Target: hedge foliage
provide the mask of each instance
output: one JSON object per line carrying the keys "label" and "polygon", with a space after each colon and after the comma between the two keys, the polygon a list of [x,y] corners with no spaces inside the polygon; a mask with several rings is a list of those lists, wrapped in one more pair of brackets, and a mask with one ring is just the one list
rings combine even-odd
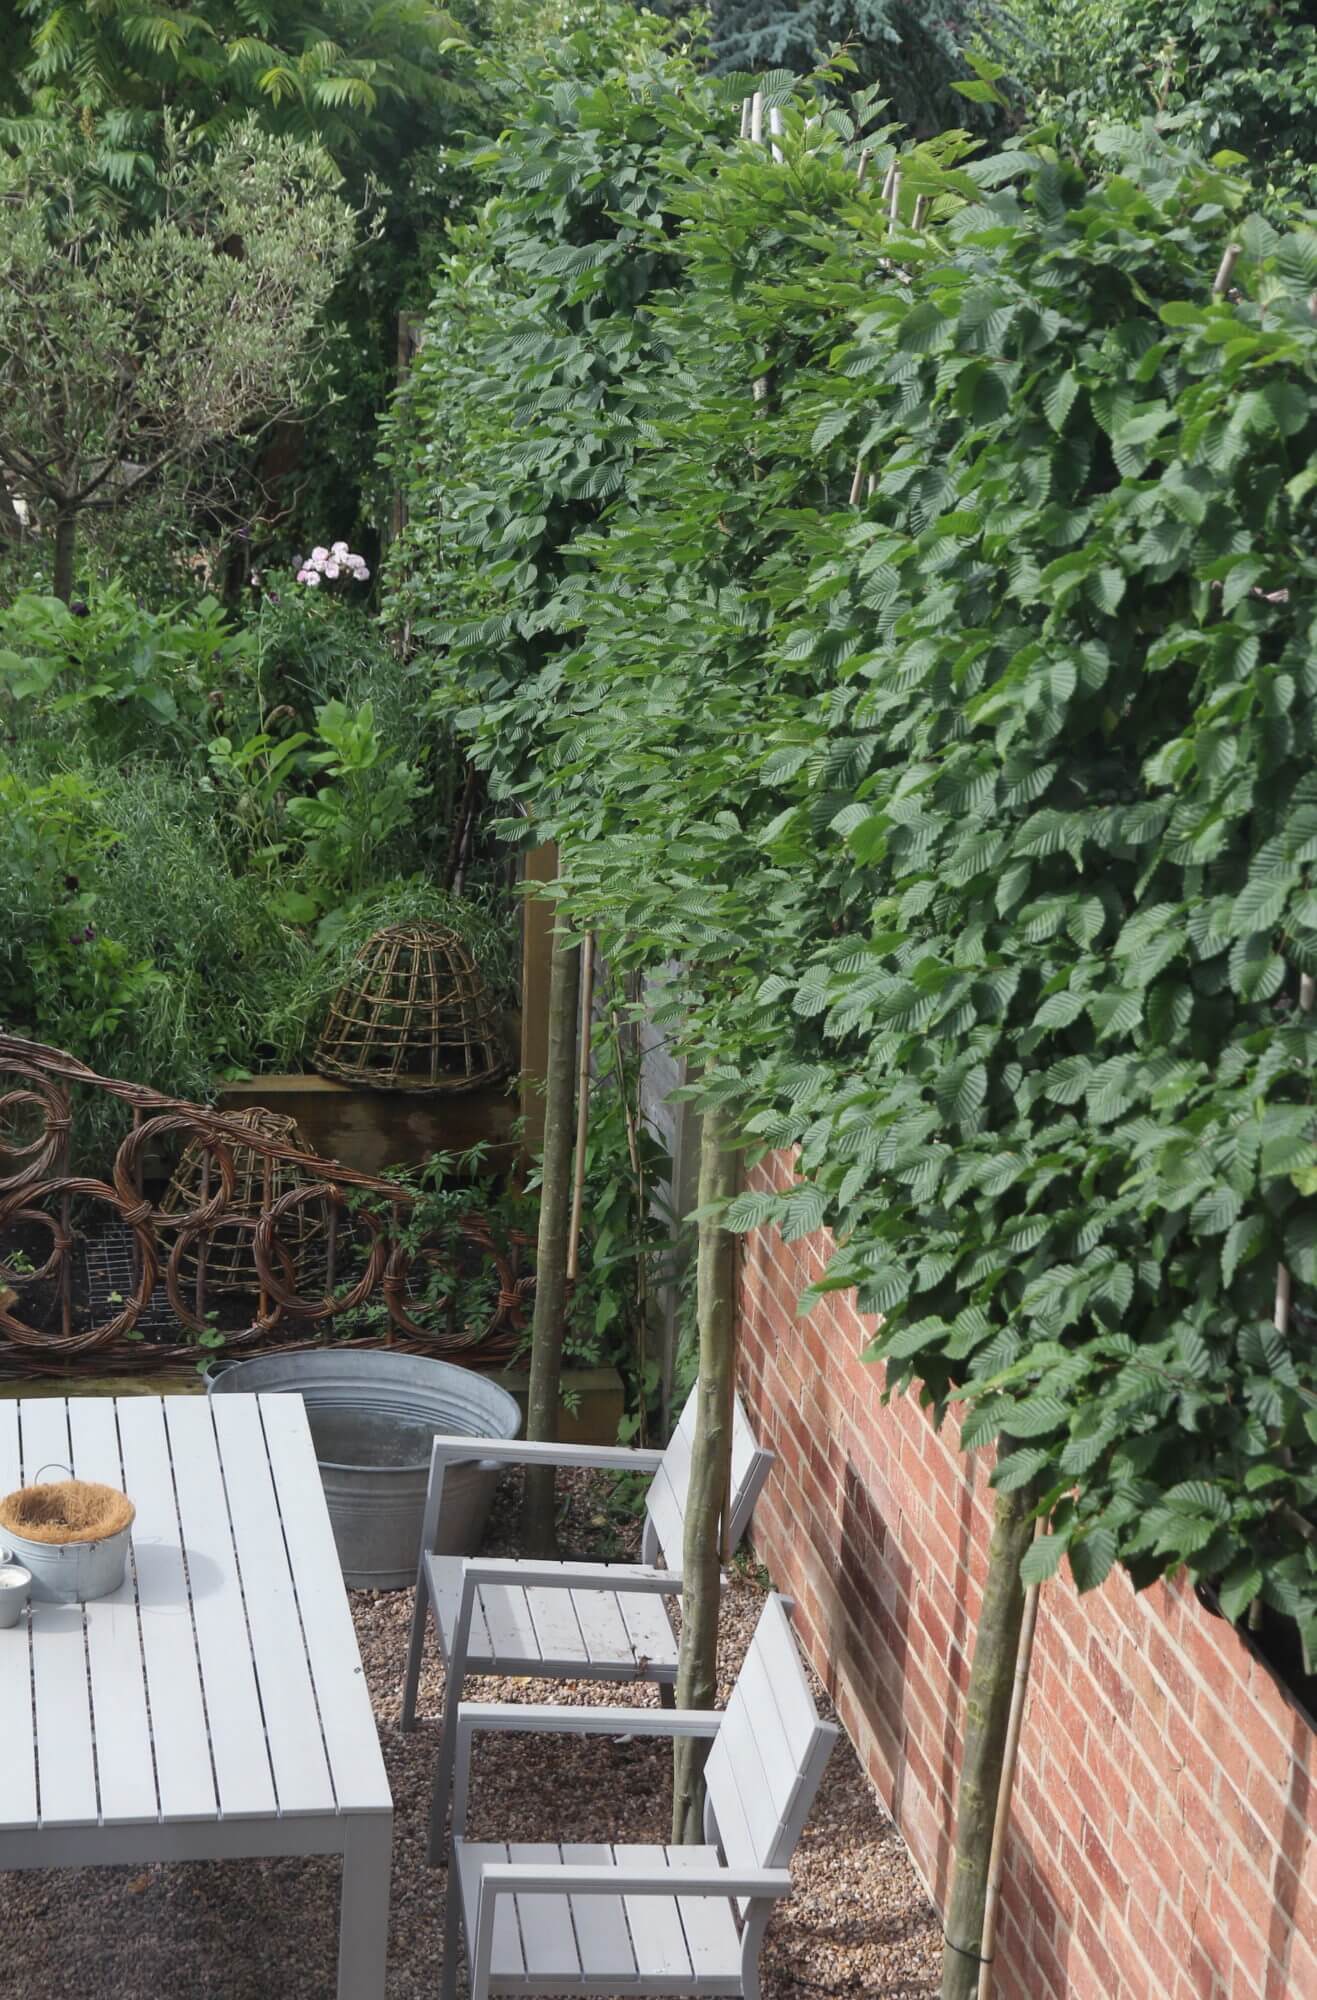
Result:
{"label": "hedge foliage", "polygon": [[[736,137],[744,78],[712,84],[642,31],[619,29],[611,45],[568,44],[513,81],[509,131],[484,162],[495,198],[439,285],[428,356],[396,421],[394,453],[409,469],[415,513],[406,602],[477,757],[562,845],[565,895],[611,956],[660,982],[659,1015],[753,1145],[801,1149],[795,1191],[740,1199],[733,1221],[838,1233],[825,1287],[857,1286],[892,1381],[966,1403],[965,1445],[999,1439],[998,1483],[1037,1482],[1049,1527],[1028,1562],[1093,1587],[1120,1561],[1142,1582],[1180,1564],[1218,1584],[1231,1617],[1260,1594],[1317,1640],[1317,1357],[1302,1303],[1317,1279],[1311,1017],[1298,1006],[1300,968],[1317,969],[1314,550],[1317,234],[1276,234],[1224,170],[1149,138],[1113,135],[1103,174],[1086,180],[1044,136],[985,159],[962,133],[914,146],[777,75],[764,86],[782,112],[781,161]],[[1272,1324],[1278,1260],[1295,1280],[1290,1330]],[[1228,242],[1240,249],[1223,296],[1212,285]],[[895,222],[881,188],[899,154]]]}

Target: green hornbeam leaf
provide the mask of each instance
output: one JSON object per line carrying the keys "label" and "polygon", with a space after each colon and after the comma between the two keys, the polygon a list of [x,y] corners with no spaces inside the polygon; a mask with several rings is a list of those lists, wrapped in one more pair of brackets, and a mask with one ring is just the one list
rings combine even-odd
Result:
{"label": "green hornbeam leaf", "polygon": [[1217,1590],[1222,1615],[1232,1623],[1238,1622],[1261,1593],[1265,1581],[1263,1572],[1250,1558],[1242,1558],[1227,1572]]}
{"label": "green hornbeam leaf", "polygon": [[1028,1398],[1014,1407],[1005,1422],[1012,1436],[1026,1439],[1067,1428],[1070,1412],[1068,1405],[1058,1397],[1040,1394]]}
{"label": "green hornbeam leaf", "polygon": [[1118,1543],[1115,1533],[1110,1528],[1096,1527],[1072,1538],[1067,1551],[1072,1575],[1080,1593],[1099,1587],[1110,1573],[1117,1557]]}
{"label": "green hornbeam leaf", "polygon": [[1079,392],[1079,384],[1074,372],[1068,370],[1053,381],[1043,396],[1043,407],[1048,421],[1054,431],[1062,431]]}
{"label": "green hornbeam leaf", "polygon": [[1200,1235],[1216,1235],[1228,1231],[1239,1215],[1242,1204],[1241,1196],[1232,1188],[1225,1185],[1218,1185],[1199,1197],[1190,1211],[1190,1226]]}
{"label": "green hornbeam leaf", "polygon": [[1265,1219],[1259,1214],[1253,1213],[1233,1223],[1227,1232],[1221,1251],[1222,1279],[1227,1286],[1232,1284],[1238,1270],[1255,1256],[1264,1244],[1268,1234]]}
{"label": "green hornbeam leaf", "polygon": [[1030,1483],[1052,1462],[1052,1454],[1044,1447],[1032,1447],[1013,1452],[999,1460],[992,1477],[992,1484],[1002,1491],[1013,1491]]}
{"label": "green hornbeam leaf", "polygon": [[745,1232],[761,1226],[778,1215],[782,1198],[775,1193],[759,1192],[746,1192],[737,1196],[729,1205],[724,1216],[725,1227],[735,1232]]}
{"label": "green hornbeam leaf", "polygon": [[1026,1587],[1046,1582],[1056,1575],[1067,1552],[1069,1536],[1064,1534],[1048,1534],[1037,1537],[1026,1552],[1020,1564],[1020,1579]]}

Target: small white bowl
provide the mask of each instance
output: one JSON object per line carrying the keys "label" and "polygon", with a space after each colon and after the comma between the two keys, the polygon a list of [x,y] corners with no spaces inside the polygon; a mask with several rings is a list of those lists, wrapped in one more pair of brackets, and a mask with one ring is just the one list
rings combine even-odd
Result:
{"label": "small white bowl", "polygon": [[0,1565],[0,1629],[16,1627],[30,1599],[32,1579],[30,1572],[10,1559],[7,1552],[1,1552],[4,1558]]}

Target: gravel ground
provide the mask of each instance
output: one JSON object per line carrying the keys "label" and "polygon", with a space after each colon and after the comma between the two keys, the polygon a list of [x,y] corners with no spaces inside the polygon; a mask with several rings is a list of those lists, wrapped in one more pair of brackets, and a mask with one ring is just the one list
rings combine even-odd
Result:
{"label": "gravel ground", "polygon": [[[335,1991],[338,1866],[327,1860],[283,1860],[10,1874],[0,1878],[0,2000],[327,2000]],[[878,1804],[844,1738],[831,1761],[794,1863],[795,1894],[768,1931],[762,1960],[764,2000],[803,2000],[815,1994],[871,2000],[920,2000],[938,1991],[939,1931],[898,1834]],[[670,1805],[670,1753],[664,1744],[511,1736],[483,1739],[475,1755],[469,1828],[472,1837],[535,1840],[667,1840]],[[433,2000],[441,1967],[445,1874],[425,1863],[426,1817],[442,1682],[433,1656],[427,1656],[419,1711],[427,1722],[410,1737],[397,1729],[410,1606],[409,1593],[352,1593],[352,1606],[396,1807],[388,2000]],[[581,1482],[568,1488],[561,1532],[565,1554],[625,1554],[629,1534]],[[487,1679],[467,1682],[470,1699],[615,1703],[630,1696],[600,1685]],[[762,1591],[751,1574],[736,1574],[727,1592],[719,1671],[729,1683],[754,1626]],[[490,1549],[506,1548],[513,1496],[505,1494],[496,1516]],[[633,1699],[649,1704],[655,1691],[641,1687]]]}

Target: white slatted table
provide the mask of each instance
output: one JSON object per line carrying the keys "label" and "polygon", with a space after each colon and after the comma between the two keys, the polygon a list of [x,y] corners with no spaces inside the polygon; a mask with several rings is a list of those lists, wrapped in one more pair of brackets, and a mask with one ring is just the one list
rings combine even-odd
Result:
{"label": "white slatted table", "polygon": [[302,1399],[283,1395],[0,1400],[0,1493],[11,1491],[52,1462],[126,1490],[137,1507],[128,1575],[118,1592],[82,1607],[37,1603],[18,1627],[0,1634],[0,1868],[33,1868],[335,1853],[343,1855],[338,2000],[383,2000],[393,1808]]}

